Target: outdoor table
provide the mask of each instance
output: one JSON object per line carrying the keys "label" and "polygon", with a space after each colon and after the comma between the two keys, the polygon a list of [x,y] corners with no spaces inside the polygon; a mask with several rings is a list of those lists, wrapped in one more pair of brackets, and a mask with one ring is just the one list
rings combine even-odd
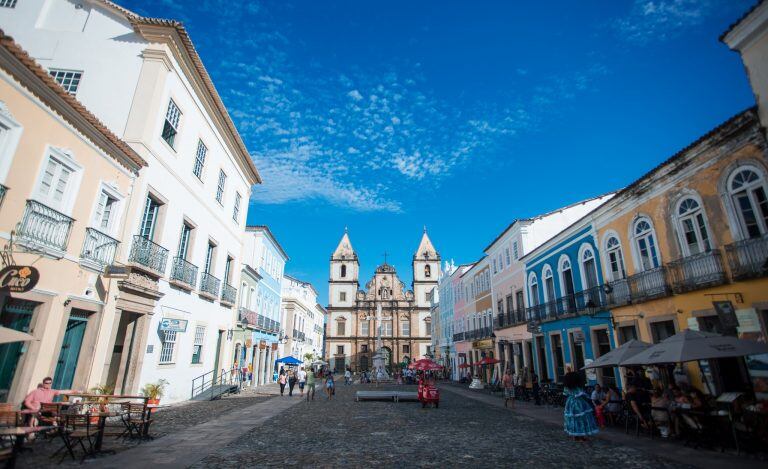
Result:
{"label": "outdoor table", "polygon": [[94,449],[96,453],[102,452],[103,435],[105,429],[106,419],[110,417],[114,417],[120,415],[118,412],[108,411],[104,412],[98,411],[90,412],[87,414],[91,417],[98,417],[98,432],[94,446]]}
{"label": "outdoor table", "polygon": [[11,468],[15,467],[16,457],[24,448],[24,442],[27,436],[34,433],[51,430],[57,428],[52,426],[46,426],[44,427],[16,427],[0,428],[0,436],[16,436],[15,441],[12,449],[12,453],[11,457],[6,464],[6,467]]}
{"label": "outdoor table", "polygon": [[142,432],[142,438],[153,439],[149,433],[149,429],[151,422],[151,416],[153,411],[162,408],[170,407],[168,405],[150,404],[145,405],[146,411],[146,421],[143,427]]}

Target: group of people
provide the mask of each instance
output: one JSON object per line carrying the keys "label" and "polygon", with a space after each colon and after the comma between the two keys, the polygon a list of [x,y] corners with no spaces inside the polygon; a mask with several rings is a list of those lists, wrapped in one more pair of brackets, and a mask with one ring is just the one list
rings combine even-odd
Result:
{"label": "group of people", "polygon": [[297,383],[299,387],[300,397],[304,397],[305,386],[307,388],[306,397],[307,401],[313,401],[315,396],[317,379],[322,382],[328,400],[332,399],[335,392],[335,384],[333,372],[329,369],[322,367],[316,373],[311,367],[306,370],[300,366],[296,372],[292,367],[286,370],[281,366],[278,376],[278,383],[280,387],[280,395],[284,397],[286,385],[288,388],[288,396],[293,396],[293,391]]}

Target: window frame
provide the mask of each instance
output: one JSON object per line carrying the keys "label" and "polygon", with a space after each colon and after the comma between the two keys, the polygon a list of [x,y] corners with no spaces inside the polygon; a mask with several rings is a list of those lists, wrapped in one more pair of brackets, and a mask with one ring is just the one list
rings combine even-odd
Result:
{"label": "window frame", "polygon": [[[733,169],[727,176],[725,190],[727,203],[726,206],[732,218],[732,225],[735,223],[736,230],[733,230],[740,240],[756,238],[768,235],[768,223],[760,213],[760,208],[755,199],[754,193],[756,189],[761,189],[766,197],[768,197],[768,180],[766,177],[766,170],[762,167],[755,163],[740,164]],[[754,237],[750,235],[748,227],[744,218],[743,212],[736,201],[735,196],[742,192],[746,192],[752,209],[755,214],[759,235]],[[737,175],[747,170],[752,171],[758,176],[758,180],[747,183],[745,187],[734,190],[732,185]]]}
{"label": "window frame", "polygon": [[[609,231],[604,235],[603,242],[603,248],[606,266],[605,272],[607,272],[606,276],[611,281],[617,281],[627,278],[626,261],[624,260],[623,249],[619,235],[614,231]],[[612,257],[616,257],[617,264],[620,268],[620,276],[614,275],[614,271],[612,267]],[[616,246],[609,246],[609,244],[612,239],[616,240]]]}
{"label": "window frame", "polygon": [[[202,325],[196,325],[195,330],[193,342],[191,364],[196,365],[203,364],[203,356],[202,351],[204,346],[206,326]],[[196,355],[197,357],[197,361],[195,361]]]}
{"label": "window frame", "polygon": [[224,195],[226,187],[226,183],[227,175],[221,167],[219,175],[217,182],[216,194],[215,198],[218,203],[223,206],[224,204]]}
{"label": "window frame", "polygon": [[[176,349],[176,345],[178,342],[178,333],[175,331],[163,331],[163,335],[161,338],[161,347],[159,357],[159,365],[170,365],[175,363]],[[170,352],[166,353],[166,344],[170,344]],[[166,360],[164,360],[164,356],[166,356],[169,355],[171,356]],[[170,336],[173,340],[168,340]]]}
{"label": "window frame", "polygon": [[[51,68],[47,70],[49,74],[65,91],[71,95],[76,96],[79,87],[83,80],[84,71],[82,70]],[[61,82],[59,78],[59,74],[63,75]],[[72,77],[66,77],[67,74],[72,74]],[[67,84],[67,79],[71,80]]]}
{"label": "window frame", "polygon": [[205,167],[205,162],[207,155],[208,148],[205,144],[202,139],[198,139],[198,145],[196,149],[195,155],[195,159],[193,163],[193,174],[202,182],[203,178],[203,174]]}
{"label": "window frame", "polygon": [[[662,266],[661,252],[658,243],[658,238],[655,231],[654,225],[650,217],[644,215],[636,218],[630,226],[630,237],[632,241],[633,254],[636,272],[643,272],[653,270]],[[648,259],[654,264],[647,268],[643,261],[642,247],[640,245],[641,241],[645,242],[647,246],[649,255]],[[637,233],[639,225],[644,222],[650,227],[641,233]]]}
{"label": "window frame", "polygon": [[[701,200],[697,195],[688,194],[681,197],[674,206],[673,219],[677,234],[678,241],[683,257],[687,257],[712,251],[715,247],[711,234],[713,234],[709,226],[707,215]],[[685,226],[685,222],[689,222],[693,230],[692,232],[696,238],[698,252],[692,252],[686,236],[688,232]],[[682,205],[688,201],[693,201],[696,205],[695,209],[690,209],[685,213],[681,213]]]}
{"label": "window frame", "polygon": [[[166,108],[166,112],[163,119],[163,125],[161,129],[161,140],[164,141],[175,153],[176,149],[175,144],[177,143],[176,138],[180,131],[182,117],[183,113],[178,105],[173,98],[169,98]],[[166,123],[170,126],[174,133],[168,137],[165,136],[166,132]],[[176,112],[172,114],[172,105]],[[175,124],[171,121],[175,116]]]}
{"label": "window frame", "polygon": [[[83,166],[78,163],[72,155],[59,148],[47,145],[38,171],[36,183],[32,189],[31,198],[47,206],[64,214],[68,215],[72,213],[72,209],[78,192],[83,171]],[[55,192],[54,179],[51,180],[50,188],[50,192],[42,194],[42,187],[48,167],[48,163],[52,160],[62,168],[66,168],[69,172],[69,176],[61,200],[56,201],[52,194]],[[53,176],[58,179],[60,172],[58,168]]]}

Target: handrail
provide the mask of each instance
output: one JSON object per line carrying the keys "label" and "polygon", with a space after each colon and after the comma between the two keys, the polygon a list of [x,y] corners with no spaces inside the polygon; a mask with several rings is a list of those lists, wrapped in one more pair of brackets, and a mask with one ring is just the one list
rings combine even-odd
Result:
{"label": "handrail", "polygon": [[191,399],[209,392],[210,394],[209,400],[214,400],[215,384],[224,385],[237,386],[237,393],[242,388],[242,384],[240,370],[234,368],[230,370],[222,370],[217,376],[216,370],[212,370],[192,379],[192,384]]}

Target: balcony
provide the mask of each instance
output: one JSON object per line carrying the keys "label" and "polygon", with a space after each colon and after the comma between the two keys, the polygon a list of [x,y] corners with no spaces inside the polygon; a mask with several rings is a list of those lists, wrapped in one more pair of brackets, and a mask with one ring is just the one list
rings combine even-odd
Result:
{"label": "balcony", "polygon": [[243,326],[254,325],[256,324],[258,315],[255,312],[241,306],[238,311],[238,320]]}
{"label": "balcony", "polygon": [[606,304],[612,306],[622,306],[630,304],[632,302],[632,298],[630,294],[630,289],[628,280],[624,278],[612,281],[608,283],[603,287],[606,294]]}
{"label": "balcony", "polygon": [[667,268],[669,273],[673,291],[676,293],[682,293],[723,284],[727,281],[726,275],[722,260],[721,251],[715,250],[682,258],[668,264]]}
{"label": "balcony", "polygon": [[213,300],[217,299],[219,295],[220,280],[214,276],[206,272],[201,273],[200,283],[199,294],[204,297]]}
{"label": "balcony", "polygon": [[104,266],[111,264],[114,260],[116,251],[119,241],[93,228],[87,228],[81,256],[85,265],[92,267],[97,270],[103,270]]}
{"label": "balcony", "polygon": [[168,250],[146,238],[135,234],[129,255],[128,262],[134,266],[141,269],[160,276],[164,274],[167,261]]}
{"label": "balcony", "polygon": [[170,283],[183,289],[190,290],[195,289],[198,270],[198,267],[182,258],[178,257],[173,258],[170,280]]}
{"label": "balcony", "polygon": [[33,200],[28,200],[25,212],[17,231],[21,243],[33,248],[41,247],[55,250],[57,257],[63,257],[67,244],[70,231],[74,220],[67,216],[43,204]]}
{"label": "balcony", "polygon": [[662,266],[633,275],[627,278],[632,303],[646,301],[657,298],[669,296],[671,292],[666,277],[666,268]]}
{"label": "balcony", "polygon": [[732,276],[734,280],[740,280],[768,276],[768,234],[759,238],[749,239],[736,242],[725,246],[725,250]]}
{"label": "balcony", "polygon": [[221,295],[221,303],[227,305],[231,306],[235,304],[237,295],[237,289],[234,287],[226,283],[223,284]]}

